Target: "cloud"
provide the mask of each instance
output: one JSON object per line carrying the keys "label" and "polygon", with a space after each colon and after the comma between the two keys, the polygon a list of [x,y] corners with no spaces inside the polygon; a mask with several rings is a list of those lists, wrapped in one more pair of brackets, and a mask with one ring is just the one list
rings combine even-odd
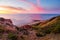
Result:
{"label": "cloud", "polygon": [[21,1],[17,0],[8,0],[10,1],[6,0],[1,0],[0,3],[1,8],[3,5],[4,7],[3,8],[9,9],[5,11],[4,9],[2,12],[0,10],[1,14],[4,10],[5,13],[42,13],[43,11],[42,7],[39,7],[31,2],[26,1],[24,0],[25,1],[19,0]]}
{"label": "cloud", "polygon": [[20,7],[19,8],[8,6],[0,6],[0,14],[40,14],[38,13],[43,14],[47,14],[52,13],[50,14],[55,13],[60,13],[60,8],[56,8],[44,9],[37,8],[33,9],[33,8],[29,10],[24,9]]}
{"label": "cloud", "polygon": [[[55,9],[56,8],[52,9],[54,8],[49,9],[45,9],[40,6],[40,7],[31,2],[26,1],[24,0],[25,1],[19,0],[11,0],[7,1],[9,0],[4,1],[6,0],[1,0],[0,3],[0,14],[3,14],[1,13],[6,14],[38,14],[36,13],[40,14],[38,13],[43,14],[47,13],[45,14],[52,13],[58,12],[57,13],[60,11],[60,9],[57,8]],[[38,1],[39,1],[40,0],[38,0]],[[39,4],[39,3],[38,2],[38,4]],[[2,7],[2,8],[1,9],[1,7]],[[2,11],[2,9],[3,9],[3,10]]]}
{"label": "cloud", "polygon": [[[7,14],[8,13],[8,14],[11,14],[11,13],[39,13],[39,12],[42,12],[42,9],[39,8],[35,8],[33,7],[32,9],[28,10],[19,7],[19,8],[11,7],[11,6],[0,6],[0,14],[4,13],[5,14],[6,13]],[[34,9],[33,8],[34,8]]]}

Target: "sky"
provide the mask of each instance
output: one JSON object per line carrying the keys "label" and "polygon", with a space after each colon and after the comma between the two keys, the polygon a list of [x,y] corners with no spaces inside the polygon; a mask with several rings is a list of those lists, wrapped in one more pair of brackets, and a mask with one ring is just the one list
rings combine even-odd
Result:
{"label": "sky", "polygon": [[7,18],[12,20],[14,24],[19,25],[26,24],[32,22],[34,20],[45,20],[50,19],[50,18],[55,16],[60,15],[60,0],[0,0],[0,17],[2,17]]}
{"label": "sky", "polygon": [[47,20],[53,17],[60,15],[60,14],[0,14],[0,17],[2,17],[6,19],[11,19],[13,22],[13,24],[18,25],[23,25],[33,22],[35,20]]}
{"label": "sky", "polygon": [[16,13],[21,14],[36,14],[34,13],[38,14],[36,13],[43,14],[59,14],[60,12],[60,0],[0,0],[0,14],[18,14]]}

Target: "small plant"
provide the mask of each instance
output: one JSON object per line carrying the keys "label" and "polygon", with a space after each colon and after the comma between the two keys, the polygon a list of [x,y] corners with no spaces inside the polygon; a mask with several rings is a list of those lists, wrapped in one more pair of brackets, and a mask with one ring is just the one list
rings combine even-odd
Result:
{"label": "small plant", "polygon": [[25,40],[23,35],[19,38],[21,38],[21,40]]}
{"label": "small plant", "polygon": [[37,32],[36,35],[37,37],[41,37],[45,36],[45,33],[39,32]]}
{"label": "small plant", "polygon": [[1,24],[0,26],[0,33],[3,33],[4,32],[4,28]]}
{"label": "small plant", "polygon": [[1,39],[3,34],[1,32],[0,35],[0,39]]}
{"label": "small plant", "polygon": [[17,36],[15,34],[11,33],[9,33],[8,36],[9,39],[12,40],[17,40]]}

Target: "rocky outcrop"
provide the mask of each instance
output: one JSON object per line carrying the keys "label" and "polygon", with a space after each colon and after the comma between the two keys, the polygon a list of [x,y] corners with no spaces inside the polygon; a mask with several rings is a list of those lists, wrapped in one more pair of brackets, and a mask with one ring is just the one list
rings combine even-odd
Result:
{"label": "rocky outcrop", "polygon": [[12,23],[11,19],[0,18],[0,24],[12,26],[13,25],[13,21]]}
{"label": "rocky outcrop", "polygon": [[10,31],[16,31],[15,25],[13,23],[11,19],[7,19],[0,17],[0,26],[1,26],[5,29],[3,30]]}

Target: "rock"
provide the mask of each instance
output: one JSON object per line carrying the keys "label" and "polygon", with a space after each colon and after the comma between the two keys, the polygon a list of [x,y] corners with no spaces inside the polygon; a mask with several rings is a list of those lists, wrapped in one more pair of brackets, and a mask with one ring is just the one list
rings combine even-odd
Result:
{"label": "rock", "polygon": [[8,25],[12,26],[10,25],[13,25],[13,21],[12,23],[11,19],[0,18],[0,24]]}

